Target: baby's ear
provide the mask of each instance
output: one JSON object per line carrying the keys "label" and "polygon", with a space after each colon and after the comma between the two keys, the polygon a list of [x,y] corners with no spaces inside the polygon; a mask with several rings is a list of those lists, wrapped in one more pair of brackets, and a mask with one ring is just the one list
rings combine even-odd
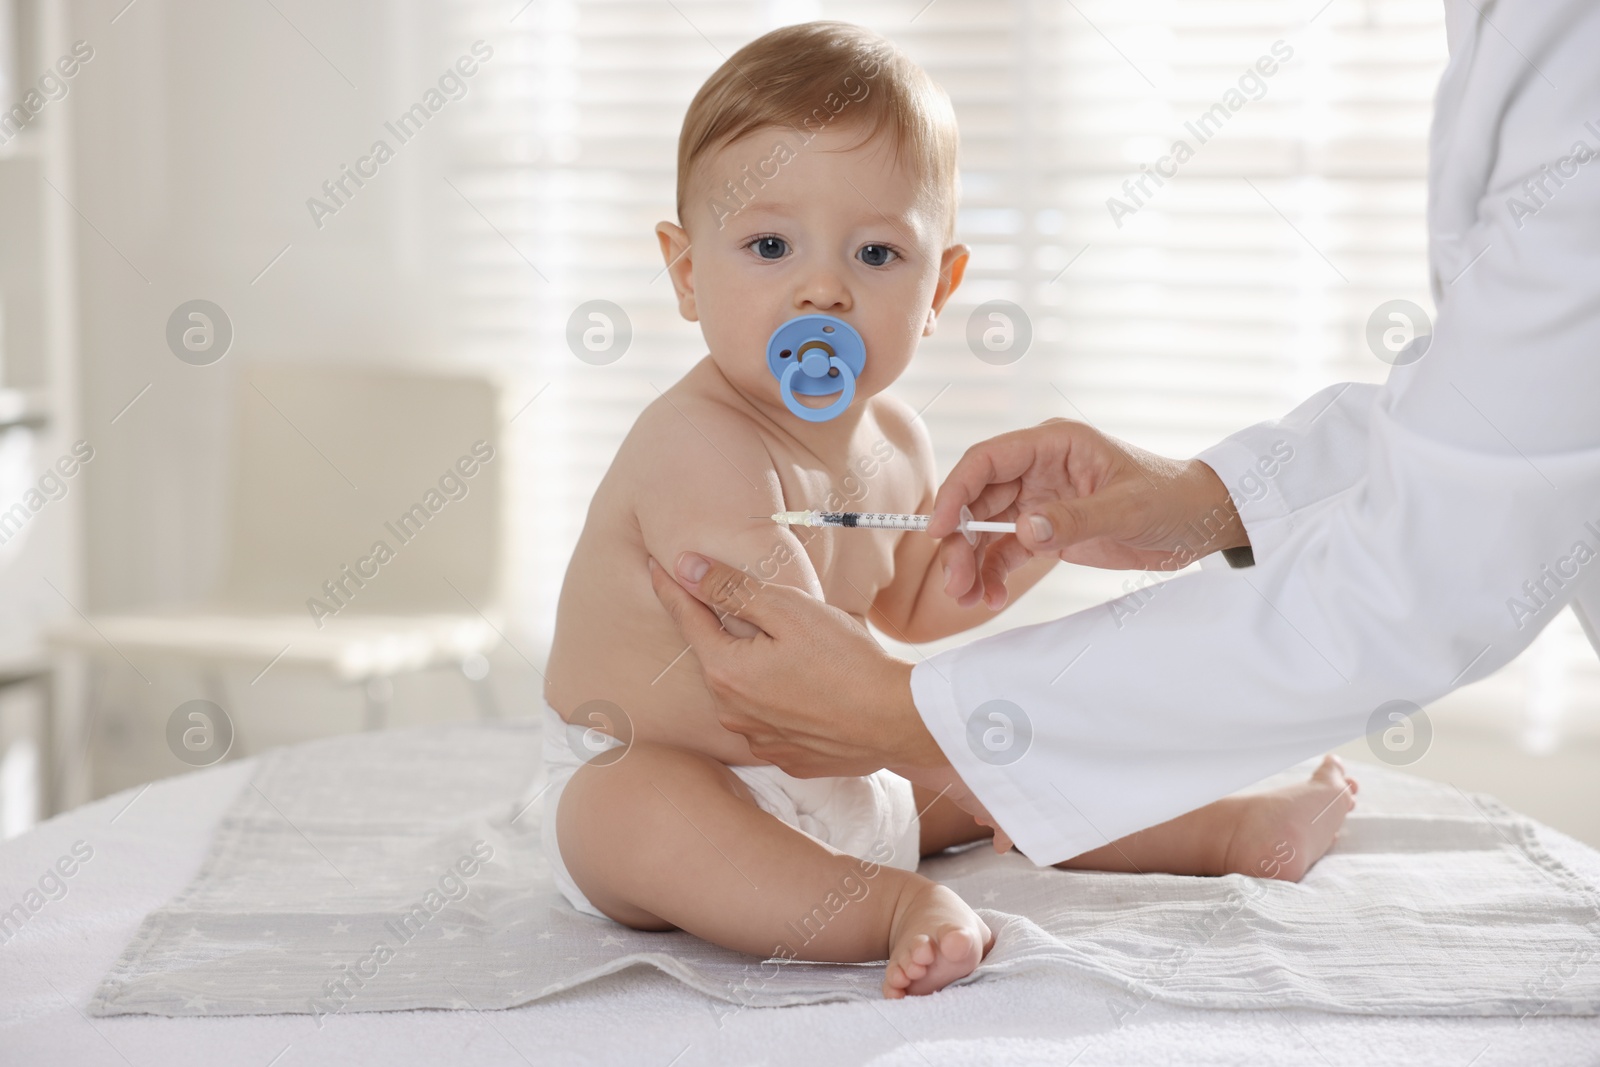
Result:
{"label": "baby's ear", "polygon": [[688,321],[698,321],[694,290],[690,241],[686,231],[676,223],[662,221],[655,227],[664,261],[678,299],[680,314]]}
{"label": "baby's ear", "polygon": [[945,249],[941,257],[939,277],[923,331],[923,336],[930,336],[934,333],[938,316],[950,297],[962,282],[970,254],[968,246],[960,243]]}

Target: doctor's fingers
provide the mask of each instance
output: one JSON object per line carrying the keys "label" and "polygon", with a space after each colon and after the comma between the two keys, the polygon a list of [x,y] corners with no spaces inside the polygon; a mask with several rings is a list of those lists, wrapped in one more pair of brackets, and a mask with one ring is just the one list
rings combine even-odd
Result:
{"label": "doctor's fingers", "polygon": [[744,712],[736,702],[719,698],[714,711],[720,724],[724,729],[744,736],[754,756],[771,761],[767,754],[779,739],[767,723]]}
{"label": "doctor's fingers", "polygon": [[1115,442],[1085,424],[1063,419],[1050,419],[1040,425],[1003,434],[972,446],[953,467],[937,492],[929,532],[938,537],[955,530],[962,505],[970,506],[975,517],[992,517],[1015,500],[1025,482],[1065,483],[1070,477],[1069,462],[1075,451],[1086,458],[1076,460],[1076,467],[1095,466],[1098,459],[1121,458]]}
{"label": "doctor's fingers", "polygon": [[956,599],[960,606],[968,608],[984,598],[995,611],[1006,602],[1006,575],[1025,564],[1032,556],[1012,535],[982,535],[976,546],[970,545],[959,533],[944,540],[939,549],[941,566],[947,569],[949,576],[944,587],[947,594]]}
{"label": "doctor's fingers", "polygon": [[1079,543],[1099,538],[1119,543],[1142,540],[1153,524],[1153,499],[1141,483],[1125,482],[1104,488],[1088,496],[1030,503],[1018,517],[1016,539],[1025,550],[1036,555],[1051,554]]}
{"label": "doctor's fingers", "polygon": [[[723,619],[721,625],[738,638],[756,637],[758,633],[779,640],[805,637],[816,628],[817,613],[834,610],[805,590],[779,583],[769,583],[731,565],[690,552],[680,554],[677,566],[678,582],[696,599],[719,616],[730,615],[731,619]],[[684,636],[688,639],[692,636],[686,629]]]}
{"label": "doctor's fingers", "polygon": [[790,742],[769,723],[743,710],[748,704],[727,686],[721,691],[707,679],[717,701],[715,712],[720,725],[725,729],[744,736],[753,757],[778,766],[795,777],[807,777],[793,769],[804,764],[809,753]]}
{"label": "doctor's fingers", "polygon": [[[732,615],[763,629],[760,619],[775,593],[785,587],[771,586],[737,567],[690,552],[681,553],[677,563],[677,576],[692,595],[719,615]],[[737,636],[752,636],[748,627],[734,625],[727,628]]]}
{"label": "doctor's fingers", "polygon": [[981,546],[970,546],[960,534],[954,534],[941,545],[940,551],[942,572],[945,576],[944,591],[962,607],[968,607],[977,602],[983,591],[981,572],[983,558]]}
{"label": "doctor's fingers", "polygon": [[936,493],[928,533],[941,537],[956,531],[962,506],[969,507],[975,517],[982,519],[992,518],[1012,502],[1021,490],[1021,477],[1037,463],[1037,452],[1031,445],[1011,439],[1030,430],[1009,434],[972,446],[951,469]]}
{"label": "doctor's fingers", "polygon": [[1007,575],[1027,564],[1035,556],[1012,535],[1004,535],[985,547],[980,568],[984,599],[992,610],[999,611],[1006,603],[1008,598]]}
{"label": "doctor's fingers", "polygon": [[979,564],[976,547],[968,543],[961,534],[957,533],[946,537],[942,540],[937,553],[941,572],[944,576],[943,590],[949,596],[959,599],[971,590],[978,572]]}
{"label": "doctor's fingers", "polygon": [[653,590],[686,641],[694,648],[703,661],[709,653],[736,639],[724,630],[715,613],[681,585],[671,572],[650,558],[648,564]]}

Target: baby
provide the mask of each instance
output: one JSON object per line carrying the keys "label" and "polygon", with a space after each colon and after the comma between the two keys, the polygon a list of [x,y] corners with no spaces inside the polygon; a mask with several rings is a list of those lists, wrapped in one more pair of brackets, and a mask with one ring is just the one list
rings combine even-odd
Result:
{"label": "baby", "polygon": [[[863,778],[796,779],[753,758],[743,738],[720,727],[697,663],[652,592],[646,559],[671,563],[689,549],[739,565],[763,580],[792,584],[905,642],[927,642],[986,622],[1003,604],[962,603],[945,594],[937,542],[920,533],[778,527],[766,515],[793,509],[929,513],[937,484],[930,441],[915,412],[883,392],[904,370],[965,274],[969,250],[954,243],[957,133],[949,102],[923,71],[879,37],[843,23],[816,23],[777,30],[740,49],[700,88],[685,118],[678,151],[678,224],[661,222],[656,231],[684,319],[699,322],[710,353],[641,413],[596,493],[563,584],[547,677],[545,844],[559,887],[577,910],[644,930],[680,929],[755,957],[847,962],[886,960],[884,996],[930,993],[973,971],[993,942],[990,928],[955,892],[916,873],[919,857],[991,835],[946,797],[884,770]],[[1229,798],[1069,861],[1063,866],[1205,875],[1240,873],[1297,880],[1326,850],[1350,806],[1354,785],[1330,757],[1308,782],[1279,792]],[[865,340],[866,362],[843,413],[815,423],[790,412],[767,362],[767,339],[780,324],[811,313],[844,319]],[[1006,579],[1013,594],[1031,588],[1055,561],[1040,558]],[[841,399],[830,394],[796,401],[818,409]],[[723,624],[741,637],[753,629],[732,615]]]}

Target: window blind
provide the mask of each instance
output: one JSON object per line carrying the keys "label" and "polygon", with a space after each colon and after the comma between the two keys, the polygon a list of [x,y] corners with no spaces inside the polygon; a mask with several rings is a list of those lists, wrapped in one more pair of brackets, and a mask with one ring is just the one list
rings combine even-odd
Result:
{"label": "window blind", "polygon": [[[592,493],[637,413],[705,353],[697,327],[679,319],[651,228],[674,213],[675,141],[686,106],[703,80],[743,43],[779,25],[816,18],[850,19],[892,38],[949,92],[962,130],[962,201],[957,238],[973,248],[967,279],[894,392],[923,413],[943,472],[976,440],[1054,416],[1078,418],[1160,453],[1188,456],[1239,427],[1280,414],[1330,381],[1380,381],[1388,368],[1366,345],[1366,320],[1382,302],[1407,298],[1432,313],[1426,282],[1425,188],[1428,118],[1447,49],[1439,0],[1117,0],[750,3],[704,0],[536,0],[526,5],[456,0],[456,44],[483,37],[497,48],[470,97],[452,189],[440,191],[455,236],[459,357],[499,368],[510,380],[511,605],[517,629],[534,648],[547,642],[563,573]],[[1600,692],[1600,675],[1565,614],[1512,681],[1526,692],[1530,724],[1547,723],[1580,686]],[[1140,576],[1063,567],[987,631],[1058,616],[1119,594]],[[620,306],[632,331],[625,355],[603,366],[577,359],[566,340],[573,309],[597,299]],[[1025,355],[999,364],[978,358],[968,341],[968,317],[991,299],[1018,305],[1033,335]],[[923,655],[973,635],[922,648]]]}

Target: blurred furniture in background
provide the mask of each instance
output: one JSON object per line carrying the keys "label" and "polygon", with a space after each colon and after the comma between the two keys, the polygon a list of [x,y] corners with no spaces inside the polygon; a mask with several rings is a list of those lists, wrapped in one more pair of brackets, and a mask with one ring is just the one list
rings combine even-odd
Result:
{"label": "blurred furniture in background", "polygon": [[[46,762],[40,757],[51,748],[52,727],[51,670],[44,659],[22,659],[0,662],[0,841],[23,833],[38,821],[40,801],[50,785],[44,774]],[[15,695],[30,688],[36,697],[31,708],[19,715],[12,712]]]}
{"label": "blurred furniture in background", "polygon": [[[276,666],[314,667],[363,693],[366,728],[383,726],[396,675],[443,666],[458,667],[469,681],[481,716],[496,715],[485,654],[500,640],[501,500],[497,388],[482,378],[436,376],[375,369],[261,365],[248,368],[238,394],[226,574],[214,599],[181,608],[135,614],[87,615],[52,629],[48,638],[64,664],[85,661],[90,677],[87,715],[61,708],[60,759],[84,750],[104,671],[175,663],[199,667],[209,699],[225,710],[235,705],[224,684],[223,666],[243,667],[257,680]],[[56,796],[55,811],[88,798]]]}
{"label": "blurred furniture in background", "polygon": [[71,46],[68,6],[45,0],[0,0],[0,317],[0,838],[20,833],[47,807],[49,760],[53,727],[51,674],[41,631],[83,602],[81,516],[86,494],[81,478],[58,478],[51,468],[84,433],[79,418],[78,274],[71,108],[65,106],[64,93],[43,94],[38,81]]}

